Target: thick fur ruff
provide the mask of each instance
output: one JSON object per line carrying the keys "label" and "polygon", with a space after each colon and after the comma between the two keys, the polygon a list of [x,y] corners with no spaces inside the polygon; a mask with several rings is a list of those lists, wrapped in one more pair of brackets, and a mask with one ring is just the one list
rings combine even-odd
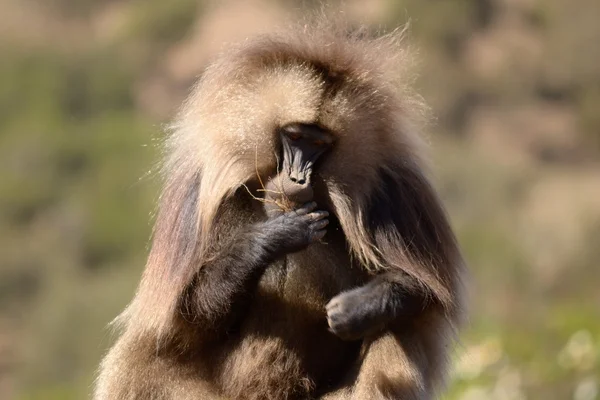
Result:
{"label": "thick fur ruff", "polygon": [[[245,42],[221,55],[205,72],[172,125],[166,143],[166,158],[163,168],[164,182],[149,260],[135,299],[117,321],[124,334],[103,363],[96,399],[216,399],[224,393],[237,393],[244,388],[243,398],[291,398],[299,393],[331,399],[430,399],[446,374],[448,350],[461,320],[463,260],[441,203],[426,176],[422,156],[422,140],[418,133],[426,110],[420,98],[411,91],[413,61],[399,31],[374,39],[362,32],[350,33],[343,25],[324,21]],[[244,188],[260,176],[264,181],[276,173],[277,127],[294,122],[319,124],[339,138],[318,171],[331,210],[338,220],[346,242],[339,247],[348,259],[347,269],[357,266],[369,275],[399,270],[417,282],[405,290],[427,293],[429,304],[416,318],[377,337],[364,339],[357,362],[345,372],[337,387],[319,395],[314,382],[302,374],[301,358],[291,357],[276,338],[245,338],[229,360],[206,372],[195,347],[199,341],[198,334],[181,319],[182,297],[204,266],[210,261],[220,237],[228,234],[223,221],[229,224],[255,221],[249,208],[230,206],[238,217],[227,220],[223,211]],[[274,369],[250,362],[247,356],[262,353],[273,358]],[[182,360],[162,356],[166,351],[184,355]],[[143,393],[154,393],[152,397],[143,397]],[[261,392],[267,385],[272,392]],[[324,247],[322,259],[329,250]]]}

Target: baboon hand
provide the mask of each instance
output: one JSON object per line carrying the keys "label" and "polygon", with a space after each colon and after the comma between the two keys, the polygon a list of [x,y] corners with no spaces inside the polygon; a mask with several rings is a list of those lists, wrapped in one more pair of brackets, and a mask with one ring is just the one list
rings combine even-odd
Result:
{"label": "baboon hand", "polygon": [[310,244],[322,239],[326,233],[326,227],[329,222],[327,218],[329,213],[325,211],[315,211],[317,204],[314,202],[310,202],[297,209],[285,213],[270,220],[265,223],[265,227],[271,240],[271,244],[276,252],[285,254],[301,250],[305,248]]}
{"label": "baboon hand", "polygon": [[357,340],[383,329],[391,317],[385,295],[377,286],[366,285],[361,287],[342,293],[334,297],[326,306],[327,318],[330,329],[330,331],[345,340]]}

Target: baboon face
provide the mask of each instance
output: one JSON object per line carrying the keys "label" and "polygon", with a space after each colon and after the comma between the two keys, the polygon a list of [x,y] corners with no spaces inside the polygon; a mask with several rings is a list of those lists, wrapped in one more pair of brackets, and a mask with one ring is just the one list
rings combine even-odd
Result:
{"label": "baboon face", "polygon": [[[328,152],[335,142],[335,136],[325,129],[315,124],[297,123],[291,123],[285,125],[278,130],[278,135],[281,143],[278,160],[277,175],[271,178],[265,189],[265,197],[273,201],[283,210],[292,209],[313,199],[314,192],[312,183],[313,175],[319,168],[319,161],[326,157]],[[272,201],[266,204],[273,204]]]}

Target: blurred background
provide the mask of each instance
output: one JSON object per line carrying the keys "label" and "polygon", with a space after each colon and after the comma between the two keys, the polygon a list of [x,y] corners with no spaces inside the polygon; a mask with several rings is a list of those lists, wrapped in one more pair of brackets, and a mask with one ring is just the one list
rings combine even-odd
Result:
{"label": "blurred background", "polygon": [[[210,2],[191,0],[0,0],[0,399],[89,399],[95,368],[112,340],[107,325],[131,299],[144,264],[159,181],[151,174],[159,155],[156,145],[162,130],[211,56],[226,42],[238,41],[318,5],[316,1],[268,0]],[[452,384],[446,400],[600,399],[600,22],[599,0],[346,0],[344,4],[330,1],[333,10],[344,10],[348,18],[386,31],[411,20],[411,40],[420,48],[421,78],[417,85],[438,118],[429,133],[436,179],[472,271],[471,318],[456,353]]]}

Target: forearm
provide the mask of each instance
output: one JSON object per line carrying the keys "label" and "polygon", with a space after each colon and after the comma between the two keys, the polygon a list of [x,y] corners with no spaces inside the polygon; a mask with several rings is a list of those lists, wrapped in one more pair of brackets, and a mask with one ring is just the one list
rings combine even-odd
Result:
{"label": "forearm", "polygon": [[235,322],[246,308],[265,269],[276,259],[287,254],[304,249],[311,243],[324,237],[328,213],[323,211],[313,211],[317,203],[310,203],[302,207],[263,222],[248,226],[233,234],[199,270],[183,295],[181,312],[187,319],[204,328],[213,329],[225,329]]}
{"label": "forearm", "polygon": [[190,315],[191,319],[200,325],[218,328],[231,324],[249,300],[266,268],[277,256],[268,240],[262,233],[258,226],[252,226],[234,235],[200,270],[188,288],[184,301],[185,313]]}
{"label": "forearm", "polygon": [[374,291],[379,292],[382,298],[383,310],[390,320],[402,319],[416,315],[426,307],[428,302],[432,300],[431,291],[419,283],[417,279],[409,275],[402,272],[383,273],[375,278],[367,285],[373,287]]}
{"label": "forearm", "polygon": [[394,271],[381,274],[375,277],[368,283],[352,290],[341,293],[333,298],[326,306],[328,323],[332,331],[344,339],[355,340],[385,329],[391,323],[406,321],[421,312],[427,305],[430,297],[424,287],[414,278],[400,271]]}

